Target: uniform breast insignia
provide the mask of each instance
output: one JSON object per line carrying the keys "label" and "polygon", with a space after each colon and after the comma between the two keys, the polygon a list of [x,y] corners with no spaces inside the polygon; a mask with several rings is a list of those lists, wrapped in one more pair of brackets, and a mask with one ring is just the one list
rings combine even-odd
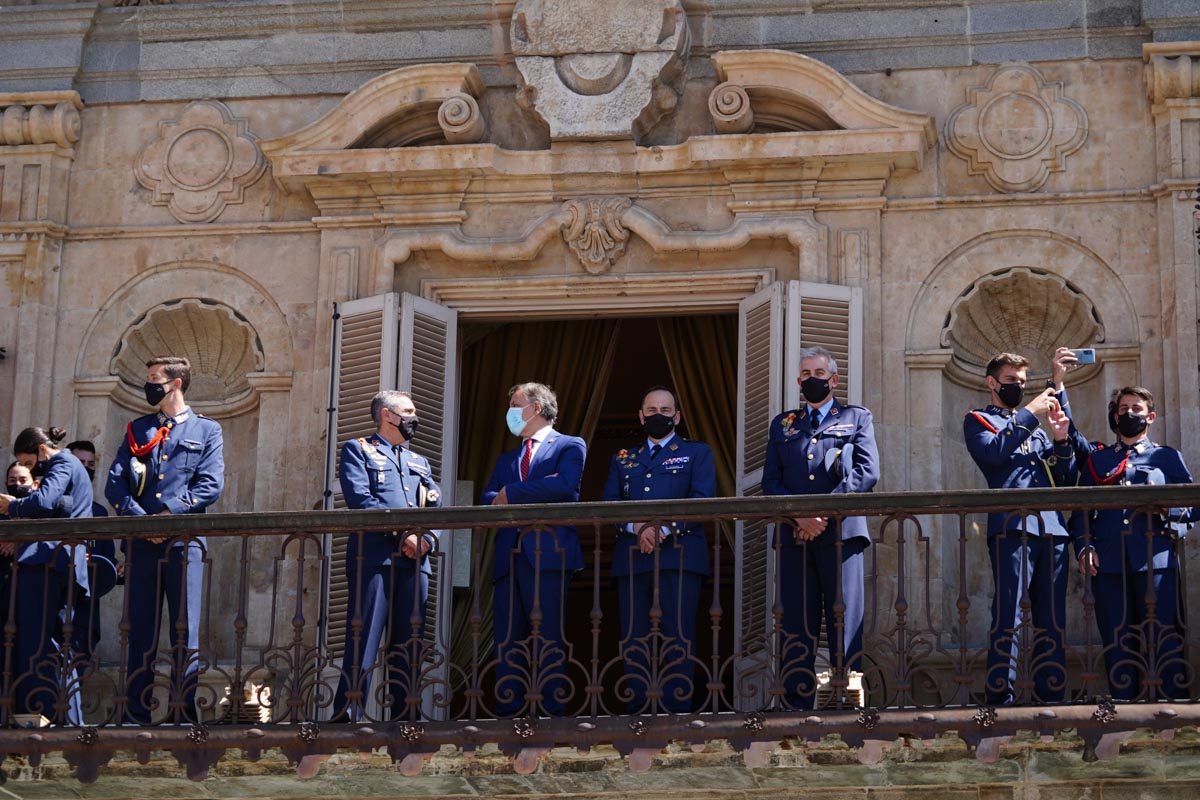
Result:
{"label": "uniform breast insignia", "polygon": [[785,437],[793,435],[800,431],[794,427],[793,427],[797,417],[796,412],[791,412],[782,418],[780,422],[782,431]]}
{"label": "uniform breast insignia", "polygon": [[411,473],[418,475],[418,476],[428,478],[430,474],[427,467],[415,461],[409,461],[407,465]]}
{"label": "uniform breast insignia", "polygon": [[621,467],[625,469],[629,469],[638,467],[638,463],[628,449],[622,449],[616,454],[616,458]]}
{"label": "uniform breast insignia", "polygon": [[838,436],[843,436],[853,432],[855,425],[852,423],[840,423],[835,425],[831,425],[823,430],[822,433]]}
{"label": "uniform breast insignia", "polygon": [[663,461],[660,466],[667,469],[680,468],[690,462],[690,456],[677,456]]}
{"label": "uniform breast insignia", "polygon": [[679,446],[677,442],[673,442],[668,446],[668,450],[673,451],[679,450]]}

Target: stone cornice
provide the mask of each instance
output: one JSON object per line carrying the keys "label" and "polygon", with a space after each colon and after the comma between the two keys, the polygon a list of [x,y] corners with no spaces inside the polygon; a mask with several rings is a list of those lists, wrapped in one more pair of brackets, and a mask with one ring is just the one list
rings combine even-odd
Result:
{"label": "stone cornice", "polygon": [[40,6],[0,6],[0,42],[8,41],[48,39],[68,37],[84,37],[92,26],[98,10],[97,3],[76,3],[68,5]]}
{"label": "stone cornice", "polygon": [[73,227],[62,231],[69,241],[80,241],[126,239],[189,238],[198,237],[260,235],[273,235],[317,232],[317,225],[311,220],[295,221],[228,223],[181,224],[146,226],[131,225],[95,227]]}

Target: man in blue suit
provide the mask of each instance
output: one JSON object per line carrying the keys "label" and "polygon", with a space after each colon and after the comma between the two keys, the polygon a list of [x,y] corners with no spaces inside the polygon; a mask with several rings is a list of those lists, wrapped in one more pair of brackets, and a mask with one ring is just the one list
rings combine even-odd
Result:
{"label": "man in blue suit", "polygon": [[[1002,512],[989,514],[987,530],[989,552],[995,587],[985,683],[987,703],[1006,704],[1018,700],[1015,688],[1018,672],[1033,681],[1034,701],[1045,703],[1062,700],[1066,683],[1065,656],[1062,643],[1065,614],[1067,528],[1059,511],[1035,511],[1025,514]],[[963,422],[966,447],[991,488],[1035,488],[1075,485],[1077,476],[1075,454],[1091,447],[1072,424],[1063,379],[1076,358],[1070,349],[1058,348],[1052,361],[1052,378],[1045,389],[1018,411],[1024,399],[1028,359],[1017,354],[999,353],[986,366],[986,383],[992,396],[989,406],[969,412]],[[1030,619],[1026,619],[1021,606],[1025,596],[1032,606]],[[1031,641],[1032,647],[1022,654],[1018,644]],[[1041,429],[1041,416],[1046,418],[1051,433]]]}
{"label": "man in blue suit", "polygon": [[[343,667],[333,706],[335,721],[360,721],[374,678],[387,671],[387,683],[378,695],[382,706],[393,710],[392,717],[418,718],[422,691],[418,673],[424,660],[423,639],[429,576],[432,571],[428,554],[437,542],[437,531],[367,531],[350,537],[345,562],[351,608],[347,616]],[[440,507],[442,494],[427,459],[409,449],[420,422],[410,393],[382,390],[371,400],[371,416],[378,429],[372,436],[343,443],[338,476],[348,509],[376,509]],[[381,643],[386,645],[386,657],[378,658]]]}
{"label": "man in blue suit", "polygon": [[[791,709],[811,709],[816,699],[815,659],[822,616],[828,633],[831,666],[837,675],[861,670],[864,606],[864,551],[871,543],[865,520],[856,516],[838,520],[822,516],[796,519],[792,525],[780,525],[778,583],[783,610],[781,651],[784,705]],[[812,347],[801,351],[799,382],[806,405],[778,416],[770,423],[762,486],[765,495],[801,495],[870,492],[879,479],[879,462],[870,410],[840,403],[833,394],[839,383],[838,362],[826,348]]]}
{"label": "man in blue suit", "polygon": [[[570,655],[563,631],[563,615],[567,584],[573,574],[583,568],[583,556],[574,527],[556,526],[551,528],[501,529],[496,536],[494,570],[494,622],[497,659],[496,675],[497,715],[562,715],[570,690],[563,675]],[[587,446],[581,438],[561,434],[551,426],[558,414],[557,396],[547,385],[525,382],[511,388],[506,423],[511,433],[522,438],[522,445],[499,456],[480,503],[492,505],[578,502]]]}
{"label": "man in blue suit", "polygon": [[[118,515],[157,515],[202,513],[220,497],[224,482],[223,439],[219,423],[190,409],[185,398],[192,372],[188,359],[180,357],[156,357],[147,361],[146,402],[157,411],[130,422],[110,468],[105,495]],[[164,595],[168,606],[172,673],[168,696],[168,720],[195,721],[195,696],[200,673],[199,634],[206,539],[199,537],[169,541],[164,537],[149,537],[122,543],[126,558],[121,568],[125,581],[130,628],[128,644],[128,703],[126,713],[130,722],[145,725],[151,722],[160,615]]]}
{"label": "man in blue suit", "polygon": [[[1096,602],[1096,617],[1104,648],[1109,685],[1114,699],[1136,700],[1144,689],[1151,690],[1143,700],[1187,699],[1188,693],[1183,624],[1180,601],[1176,538],[1195,520],[1194,508],[1173,508],[1164,516],[1131,509],[1109,509],[1073,514],[1071,532],[1081,573],[1091,574]],[[1129,386],[1119,389],[1110,420],[1119,436],[1114,446],[1094,450],[1080,472],[1081,486],[1109,486],[1191,484],[1193,479],[1178,450],[1152,442],[1147,433],[1157,418],[1153,394],[1143,387]],[[1147,601],[1153,596],[1153,609]]]}
{"label": "man in blue suit", "polygon": [[[672,713],[688,713],[697,692],[693,682],[695,625],[702,581],[709,573],[707,544],[702,523],[657,520],[631,523],[619,527],[614,546],[612,573],[617,582],[626,682],[620,695],[629,697],[628,709],[631,714],[653,712],[661,708]],[[705,444],[682,439],[674,432],[681,419],[676,395],[666,387],[656,386],[645,392],[638,415],[647,437],[643,445],[615,453],[601,500],[607,501],[706,498],[715,496],[715,468],[711,449]],[[651,610],[656,603],[662,617],[652,632]],[[647,694],[657,699],[647,707]]]}

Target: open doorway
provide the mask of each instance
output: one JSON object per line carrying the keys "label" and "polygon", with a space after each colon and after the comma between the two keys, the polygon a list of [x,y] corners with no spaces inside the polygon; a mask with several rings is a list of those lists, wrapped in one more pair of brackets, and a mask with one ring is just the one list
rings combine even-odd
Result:
{"label": "open doorway", "polygon": [[[581,501],[599,501],[614,452],[645,441],[636,415],[645,388],[662,383],[678,392],[683,418],[679,435],[710,444],[717,465],[717,495],[736,495],[734,480],[737,372],[737,314],[688,316],[579,319],[500,323],[460,323],[460,440],[458,466],[460,480],[471,481],[476,500],[498,456],[518,444],[503,425],[509,386],[533,380],[551,385],[558,395],[559,417],[554,426],[564,433],[582,436],[588,443],[588,455],[581,490]],[[565,616],[567,640],[590,649],[592,634],[591,612],[598,602],[603,615],[598,646],[602,662],[619,654],[618,601],[609,572],[608,525],[578,531],[588,569],[570,585]],[[720,581],[706,583],[698,613],[696,631],[710,632],[714,593],[725,613],[719,652],[731,650],[734,570],[728,531],[709,530],[709,543],[724,541]],[[713,652],[712,635],[699,634],[695,655],[706,664]],[[601,578],[598,586],[590,579],[599,536]],[[456,601],[454,630],[468,622]],[[482,598],[490,602],[490,586],[478,586]]]}

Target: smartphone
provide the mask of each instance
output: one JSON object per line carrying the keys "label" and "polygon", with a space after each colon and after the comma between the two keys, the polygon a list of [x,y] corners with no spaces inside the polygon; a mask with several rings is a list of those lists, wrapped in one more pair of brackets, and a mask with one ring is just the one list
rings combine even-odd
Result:
{"label": "smartphone", "polygon": [[1076,364],[1080,365],[1096,363],[1096,356],[1094,348],[1084,348],[1082,349],[1076,349],[1072,351],[1076,358]]}

